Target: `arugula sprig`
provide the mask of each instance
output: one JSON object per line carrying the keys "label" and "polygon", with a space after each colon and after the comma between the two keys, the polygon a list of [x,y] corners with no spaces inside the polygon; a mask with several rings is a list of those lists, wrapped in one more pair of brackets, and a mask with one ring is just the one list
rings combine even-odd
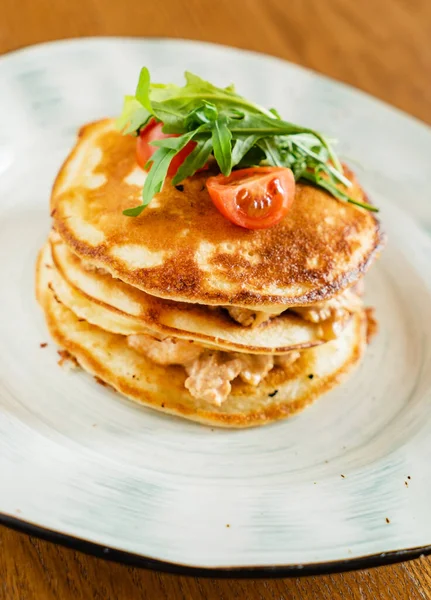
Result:
{"label": "arugula sprig", "polygon": [[163,123],[163,131],[177,136],[151,142],[157,149],[145,167],[150,169],[144,185],[141,205],[124,211],[126,216],[138,216],[162,188],[172,159],[192,140],[196,145],[179,168],[172,181],[175,186],[205,165],[213,155],[223,175],[229,175],[233,168],[259,165],[287,167],[292,169],[295,180],[304,180],[327,191],[340,201],[352,203],[372,211],[378,211],[373,205],[356,201],[340,188],[340,184],[348,189],[352,184],[343,173],[343,169],[329,141],[319,132],[283,120],[275,109],[268,110],[239,96],[232,85],[225,88],[219,88],[189,72],[185,73],[186,84],[182,87],[171,84],[151,84],[149,70],[145,66],[141,71],[135,95],[125,97],[123,111],[117,122],[118,127],[123,133],[136,135],[153,119]]}

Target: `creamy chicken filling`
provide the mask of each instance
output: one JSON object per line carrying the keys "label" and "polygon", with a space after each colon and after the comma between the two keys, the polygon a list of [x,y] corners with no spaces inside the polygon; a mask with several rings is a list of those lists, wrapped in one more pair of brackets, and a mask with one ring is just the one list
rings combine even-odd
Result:
{"label": "creamy chicken filling", "polygon": [[80,260],[82,265],[85,270],[91,273],[96,273],[102,275],[110,275],[109,271],[108,271],[102,267],[99,267],[87,261],[84,261]]}
{"label": "creamy chicken filling", "polygon": [[145,334],[128,335],[128,343],[132,348],[141,353],[154,362],[163,365],[180,365],[184,367],[187,375],[185,386],[192,396],[219,406],[226,400],[232,389],[231,382],[238,377],[243,381],[256,387],[276,365],[286,369],[298,359],[300,353],[294,350],[282,356],[264,355],[255,355],[231,352],[225,352],[204,347],[196,342],[174,338],[159,339],[153,336]]}
{"label": "creamy chicken filling", "polygon": [[233,306],[231,307],[224,307],[228,312],[231,318],[245,327],[256,327],[272,318],[278,316],[287,310],[283,307],[277,310],[269,311],[262,311]]}
{"label": "creamy chicken filling", "polygon": [[288,310],[298,315],[305,320],[317,324],[321,324],[321,335],[326,340],[334,339],[340,334],[346,322],[353,313],[361,309],[362,305],[362,300],[360,296],[362,292],[362,282],[354,287],[333,298],[307,306],[289,307],[288,309],[281,307],[276,311],[256,311],[249,309],[238,307],[225,307],[232,319],[233,319],[245,327],[255,327]]}

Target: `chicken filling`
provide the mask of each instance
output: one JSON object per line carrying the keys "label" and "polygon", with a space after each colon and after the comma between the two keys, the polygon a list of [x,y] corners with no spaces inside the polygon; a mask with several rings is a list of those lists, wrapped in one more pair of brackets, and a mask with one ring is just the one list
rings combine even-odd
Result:
{"label": "chicken filling", "polygon": [[[292,351],[283,355],[256,355],[223,351],[207,348],[195,342],[172,337],[159,338],[150,333],[146,334],[142,333],[127,336],[129,346],[156,363],[164,366],[177,365],[183,366],[187,375],[185,386],[192,396],[217,406],[221,405],[230,394],[232,387],[231,382],[237,378],[253,386],[257,386],[268,374],[276,366],[286,369],[299,358],[299,351]],[[252,310],[240,307],[224,307],[232,319],[245,327],[256,327],[288,310],[296,314],[305,320],[320,325],[320,336],[325,340],[330,340],[339,336],[346,322],[354,312],[361,309],[363,285],[360,280],[356,285],[335,297],[312,305],[285,308],[279,307],[270,311]],[[109,274],[106,270],[85,261],[84,268],[88,271],[103,274]]]}
{"label": "chicken filling", "polygon": [[232,319],[233,319],[245,327],[255,327],[288,310],[293,313],[298,315],[305,320],[317,324],[321,324],[321,336],[326,340],[334,339],[339,336],[346,322],[351,316],[355,312],[361,309],[362,305],[362,300],[360,296],[362,293],[362,281],[353,288],[349,289],[333,298],[307,306],[290,307],[287,309],[283,307],[279,308],[278,311],[254,311],[246,308],[236,307],[225,307]]}
{"label": "chicken filling", "polygon": [[208,402],[219,407],[224,402],[231,392],[231,382],[238,377],[243,381],[256,387],[276,365],[286,369],[297,360],[300,352],[292,351],[281,356],[265,355],[255,355],[240,353],[219,351],[206,348],[195,342],[171,337],[161,339],[145,334],[128,335],[128,343],[132,348],[141,353],[154,362],[161,365],[180,365],[184,367],[187,375],[185,386],[192,396]]}
{"label": "chicken filling", "polygon": [[95,273],[101,275],[110,275],[109,271],[108,271],[102,267],[99,267],[87,261],[81,261],[81,263],[86,271],[91,273]]}

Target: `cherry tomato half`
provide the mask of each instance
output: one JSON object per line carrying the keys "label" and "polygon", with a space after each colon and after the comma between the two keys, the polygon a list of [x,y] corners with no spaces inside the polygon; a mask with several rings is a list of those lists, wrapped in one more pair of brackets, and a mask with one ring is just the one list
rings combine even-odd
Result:
{"label": "cherry tomato half", "polygon": [[209,194],[214,204],[221,213],[234,224],[249,229],[263,229],[271,227],[280,222],[287,213],[294,199],[295,191],[295,180],[292,172],[289,168],[273,167],[254,167],[233,171],[229,176],[219,175],[208,178],[206,183]]}
{"label": "cherry tomato half", "polygon": [[[150,142],[171,137],[177,137],[177,134],[166,134],[162,132],[163,123],[151,119],[147,126],[141,130],[137,140],[136,152],[138,164],[144,169],[147,162],[158,148],[156,146],[150,145]],[[191,141],[173,158],[169,166],[168,175],[173,177],[176,173],[178,169],[187,157],[192,151],[196,145],[196,143]]]}

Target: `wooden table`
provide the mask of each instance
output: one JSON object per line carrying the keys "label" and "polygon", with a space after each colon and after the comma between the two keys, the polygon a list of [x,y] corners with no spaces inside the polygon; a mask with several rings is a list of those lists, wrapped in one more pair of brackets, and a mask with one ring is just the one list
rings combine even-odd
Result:
{"label": "wooden table", "polygon": [[[431,123],[431,55],[429,43],[431,36],[431,0],[261,0],[69,0],[0,0],[0,53],[31,44],[60,38],[97,35],[167,36],[206,40],[266,52],[296,62],[354,85],[426,121]],[[425,558],[408,563],[353,573],[296,579],[245,581],[180,577],[144,571],[106,562],[0,527],[0,600],[155,599],[221,599],[268,600],[343,599],[431,599],[431,559]]]}

